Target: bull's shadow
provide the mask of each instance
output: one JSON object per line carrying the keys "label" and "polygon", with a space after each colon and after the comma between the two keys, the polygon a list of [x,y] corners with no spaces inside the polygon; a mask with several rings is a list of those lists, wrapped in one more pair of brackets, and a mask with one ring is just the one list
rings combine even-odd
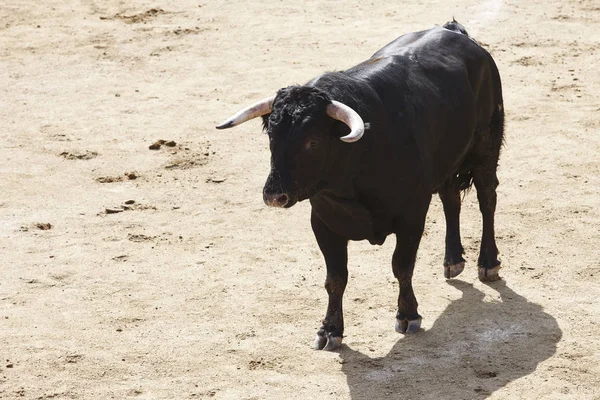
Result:
{"label": "bull's shadow", "polygon": [[527,301],[524,297],[517,294],[502,281],[490,284],[501,296],[500,301],[484,302],[484,294],[470,284],[459,281],[450,281],[449,284],[462,291],[462,298],[452,302],[429,330],[399,339],[387,355],[381,358],[371,358],[347,346],[341,347],[340,356],[343,360],[342,371],[346,374],[352,400],[365,399],[371,400],[403,398],[410,399],[463,399],[484,398],[510,382],[534,372],[538,364],[554,354],[562,333],[555,319],[543,311],[541,306]]}

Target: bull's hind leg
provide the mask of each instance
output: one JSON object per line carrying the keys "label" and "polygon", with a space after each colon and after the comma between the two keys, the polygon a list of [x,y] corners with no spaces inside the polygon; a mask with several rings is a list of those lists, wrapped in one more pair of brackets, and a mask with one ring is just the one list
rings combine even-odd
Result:
{"label": "bull's hind leg", "polygon": [[325,317],[322,322],[322,326],[317,333],[314,345],[315,349],[330,351],[339,348],[342,342],[344,327],[342,304],[342,300],[348,278],[347,261],[347,240],[341,237],[329,229],[313,212],[311,216],[311,223],[316,239],[325,259],[327,270],[325,285],[328,295],[328,304]]}
{"label": "bull's hind leg", "polygon": [[456,180],[451,178],[443,186],[439,191],[439,196],[442,202],[446,221],[445,254],[443,263],[444,269],[444,278],[449,279],[458,276],[463,270],[465,265],[465,261],[462,255],[464,251],[461,241],[460,234],[460,217],[461,203],[460,190]]}
{"label": "bull's hind leg", "polygon": [[497,199],[496,189],[499,184],[496,172],[504,134],[504,115],[501,94],[498,94],[498,105],[492,116],[488,130],[482,130],[480,136],[480,142],[476,149],[478,163],[472,169],[473,181],[476,187],[479,206],[482,215],[483,225],[480,252],[478,259],[479,279],[484,282],[500,280],[499,271],[501,266],[498,257],[498,251],[495,241],[494,222]]}
{"label": "bull's hind leg", "polygon": [[496,173],[496,163],[494,159],[493,164],[483,167],[478,167],[473,169],[473,173],[474,183],[477,190],[477,196],[483,221],[483,227],[480,251],[478,259],[479,277],[480,281],[495,281],[500,279],[499,273],[500,265],[498,258],[498,250],[495,242],[494,221],[497,200],[496,189],[499,184]]}

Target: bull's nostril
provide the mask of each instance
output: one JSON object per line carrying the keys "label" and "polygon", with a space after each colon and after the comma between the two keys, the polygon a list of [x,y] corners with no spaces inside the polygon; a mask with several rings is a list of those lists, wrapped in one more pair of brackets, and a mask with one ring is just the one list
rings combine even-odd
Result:
{"label": "bull's nostril", "polygon": [[289,199],[287,195],[285,194],[281,194],[281,195],[277,197],[276,201],[278,205],[283,206],[285,206],[287,203]]}

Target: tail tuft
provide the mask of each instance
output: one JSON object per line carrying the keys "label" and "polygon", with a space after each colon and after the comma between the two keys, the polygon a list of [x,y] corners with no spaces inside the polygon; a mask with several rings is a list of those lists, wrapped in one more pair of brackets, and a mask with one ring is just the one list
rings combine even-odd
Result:
{"label": "tail tuft", "polygon": [[453,18],[453,20],[443,25],[443,28],[459,33],[469,36],[468,33],[464,27],[464,26],[459,23]]}
{"label": "tail tuft", "polygon": [[456,175],[455,180],[455,184],[459,189],[461,191],[465,192],[465,193],[469,191],[469,190],[472,186],[473,182],[473,176],[472,171],[468,171],[466,172],[460,173]]}

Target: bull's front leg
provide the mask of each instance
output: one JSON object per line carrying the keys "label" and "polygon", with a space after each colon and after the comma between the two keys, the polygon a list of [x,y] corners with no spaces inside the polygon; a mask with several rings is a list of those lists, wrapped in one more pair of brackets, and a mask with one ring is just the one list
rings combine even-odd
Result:
{"label": "bull's front leg", "polygon": [[425,217],[423,214],[423,221],[402,224],[396,234],[397,242],[392,261],[393,272],[399,283],[398,309],[395,327],[396,331],[400,333],[407,334],[415,333],[420,330],[421,318],[417,311],[418,304],[412,286],[412,279],[418,247],[424,230],[424,221]]}
{"label": "bull's front leg", "polygon": [[315,349],[331,351],[340,347],[342,342],[344,327],[342,304],[342,300],[348,277],[347,262],[347,247],[348,241],[332,231],[313,212],[311,215],[311,225],[319,246],[324,257],[327,269],[327,274],[325,285],[328,295],[328,304],[326,314],[321,327],[317,333],[314,345]]}

